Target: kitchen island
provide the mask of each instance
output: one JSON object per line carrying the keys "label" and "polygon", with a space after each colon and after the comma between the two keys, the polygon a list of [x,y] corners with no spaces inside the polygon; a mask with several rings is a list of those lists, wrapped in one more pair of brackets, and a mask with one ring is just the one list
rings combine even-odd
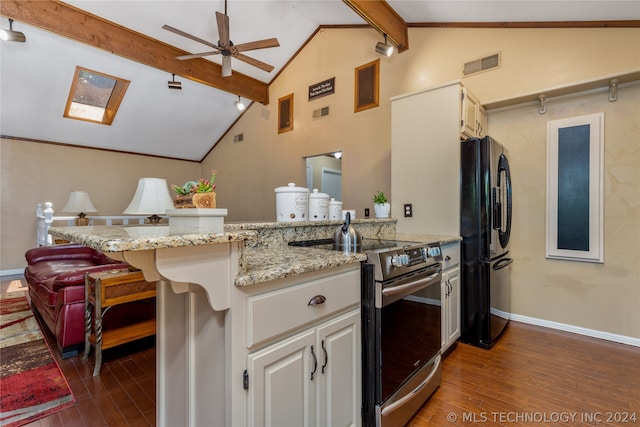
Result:
{"label": "kitchen island", "polygon": [[[238,316],[245,310],[238,306],[235,313],[231,301],[240,304],[247,298],[242,291],[279,280],[342,268],[359,271],[359,264],[365,257],[360,254],[347,254],[302,248],[290,248],[274,241],[258,241],[258,229],[281,235],[292,227],[283,228],[277,223],[261,223],[248,226],[244,224],[226,227],[224,233],[213,233],[203,229],[170,227],[166,225],[124,226],[52,227],[50,235],[100,250],[112,258],[123,260],[143,271],[146,281],[157,281],[157,392],[156,409],[158,426],[246,425],[242,408],[243,403],[230,397],[242,389],[242,371],[233,373],[231,361],[237,356],[232,349],[246,348],[243,326],[246,321]],[[330,221],[323,225],[327,228],[335,228],[340,221]],[[281,311],[273,314],[287,315]],[[234,364],[245,364],[236,360]]]}
{"label": "kitchen island", "polygon": [[[266,350],[295,337],[303,336],[315,341],[303,349],[319,348],[334,337],[343,341],[347,338],[351,349],[332,359],[334,368],[341,365],[349,371],[359,372],[359,291],[360,263],[367,259],[364,254],[287,246],[288,241],[331,237],[340,220],[299,223],[277,223],[273,222],[226,224],[222,234],[199,229],[164,226],[133,226],[54,227],[49,230],[53,236],[89,246],[141,269],[147,281],[157,281],[157,422],[159,426],[188,425],[251,425],[259,421],[261,415],[255,411],[267,397],[248,378],[247,372],[257,371],[267,356],[277,354]],[[394,238],[395,220],[354,220],[364,237]],[[302,308],[294,307],[298,293],[307,298],[300,289],[323,293],[329,302]],[[359,374],[340,381],[340,386],[352,390],[351,404],[359,399]],[[324,388],[311,389],[306,378],[299,384],[307,399],[315,400],[316,393],[332,394]],[[309,412],[307,402],[303,402],[299,420],[322,417],[323,405]],[[342,328],[334,334],[320,335],[336,325]],[[358,425],[359,406],[350,415]],[[303,357],[301,363],[308,364],[311,358]],[[282,376],[292,377],[287,370]]]}

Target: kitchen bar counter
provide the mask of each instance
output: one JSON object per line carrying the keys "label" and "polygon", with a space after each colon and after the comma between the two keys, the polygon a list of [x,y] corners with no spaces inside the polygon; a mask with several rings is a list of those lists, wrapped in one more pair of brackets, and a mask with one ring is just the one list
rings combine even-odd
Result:
{"label": "kitchen bar counter", "polygon": [[[56,237],[82,244],[109,254],[128,251],[141,251],[153,249],[217,244],[237,241],[244,242],[238,273],[234,280],[234,284],[239,287],[253,285],[272,280],[294,276],[366,260],[366,254],[348,253],[312,248],[287,246],[288,239],[308,240],[328,237],[326,232],[318,231],[328,227],[332,230],[339,225],[341,221],[319,221],[299,223],[270,222],[235,223],[225,224],[225,233],[212,233],[197,229],[170,227],[166,225],[150,226],[112,226],[52,227],[50,233]],[[372,238],[379,236],[386,239],[414,242],[445,244],[461,240],[459,236],[449,236],[397,233],[387,229],[390,220],[357,220],[353,222],[356,227],[360,224],[383,226],[365,234]],[[290,229],[305,227],[315,231],[298,233],[293,238]],[[268,239],[258,239],[259,234],[264,236],[265,232],[276,233],[280,237]]]}
{"label": "kitchen bar counter", "polygon": [[[225,399],[203,400],[202,396],[211,396],[213,390],[220,395],[228,395],[234,383],[229,377],[229,368],[234,362],[230,348],[244,346],[231,331],[244,330],[246,312],[238,306],[239,295],[251,292],[250,285],[289,283],[291,278],[304,283],[306,277],[321,277],[326,272],[351,270],[367,258],[365,254],[346,253],[309,247],[290,247],[287,242],[294,241],[333,238],[334,231],[342,222],[337,220],[299,223],[248,223],[226,224],[223,232],[218,233],[200,229],[179,228],[166,225],[123,226],[52,227],[49,231],[51,235],[97,249],[116,259],[123,260],[142,270],[146,281],[157,281],[156,317],[157,321],[157,376],[156,419],[159,426],[215,424],[232,425],[230,405]],[[427,243],[456,241],[456,237],[395,234],[396,220],[363,219],[352,221],[364,238],[397,239]],[[245,399],[246,393],[240,389],[235,400]]]}
{"label": "kitchen bar counter", "polygon": [[106,253],[130,251],[139,251],[152,249],[191,246],[196,246],[241,241],[255,240],[257,232],[250,230],[239,230],[221,233],[209,232],[205,229],[181,227],[170,227],[164,223],[160,225],[126,226],[94,226],[72,227],[51,227],[48,233],[56,237],[84,245]]}

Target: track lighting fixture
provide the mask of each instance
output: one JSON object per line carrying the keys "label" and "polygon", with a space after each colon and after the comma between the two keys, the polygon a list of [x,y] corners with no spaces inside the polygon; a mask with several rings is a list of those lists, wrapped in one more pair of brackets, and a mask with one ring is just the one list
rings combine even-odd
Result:
{"label": "track lighting fixture", "polygon": [[238,96],[238,100],[234,102],[234,106],[240,111],[243,111],[245,108],[246,107],[244,103],[241,101],[240,96]]}
{"label": "track lighting fixture", "polygon": [[9,19],[9,30],[3,29],[0,30],[0,39],[5,41],[26,42],[26,36],[21,32],[12,30],[13,19]]}
{"label": "track lighting fixture", "polygon": [[393,45],[391,45],[387,44],[387,36],[388,35],[384,34],[384,43],[380,42],[376,43],[375,51],[380,54],[390,57],[393,53]]}
{"label": "track lighting fixture", "polygon": [[171,89],[181,90],[182,89],[181,84],[181,82],[177,81],[175,81],[175,74],[172,74],[172,80],[170,81],[168,81],[168,88]]}

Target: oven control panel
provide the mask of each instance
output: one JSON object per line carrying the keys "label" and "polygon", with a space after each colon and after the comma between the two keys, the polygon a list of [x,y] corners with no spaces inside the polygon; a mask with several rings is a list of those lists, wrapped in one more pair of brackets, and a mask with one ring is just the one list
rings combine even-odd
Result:
{"label": "oven control panel", "polygon": [[407,266],[412,266],[426,261],[428,255],[426,249],[423,247],[413,247],[405,249],[400,253],[396,253],[392,255],[390,259],[392,265],[396,267]]}
{"label": "oven control panel", "polygon": [[387,250],[378,254],[381,270],[380,272],[384,280],[403,275],[435,263],[442,260],[442,255],[440,245],[432,245],[416,244]]}

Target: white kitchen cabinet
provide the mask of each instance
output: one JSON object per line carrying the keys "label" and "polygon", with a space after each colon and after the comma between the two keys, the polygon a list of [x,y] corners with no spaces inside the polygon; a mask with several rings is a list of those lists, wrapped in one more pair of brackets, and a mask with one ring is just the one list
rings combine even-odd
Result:
{"label": "white kitchen cabinet", "polygon": [[[460,146],[463,103],[462,94],[467,90],[458,82],[436,88],[391,98],[392,127],[391,132],[391,211],[404,213],[406,204],[412,204],[412,217],[399,214],[396,230],[402,233],[428,233],[440,235],[460,235]],[[475,101],[475,105],[469,108],[474,111],[473,123],[477,120],[474,115],[480,104]],[[482,133],[486,135],[485,124]]]}
{"label": "white kitchen cabinet", "polygon": [[357,309],[248,355],[249,401],[249,411],[248,424],[252,426],[309,426],[360,425],[361,412],[360,311]]}
{"label": "white kitchen cabinet", "polygon": [[244,358],[245,363],[237,363],[238,370],[245,369],[243,390],[234,390],[244,408],[244,416],[239,405],[235,405],[234,419],[229,422],[235,425],[260,426],[361,426],[361,407],[362,403],[361,376],[360,269],[358,265],[335,269],[328,272],[317,272],[293,279],[279,280],[262,288],[258,287],[245,297],[244,316],[237,315],[237,349],[231,358],[237,362]]}
{"label": "white kitchen cabinet", "polygon": [[486,135],[487,131],[487,125],[488,121],[486,112],[478,100],[466,87],[462,86],[461,89],[461,136],[464,138],[481,137]]}
{"label": "white kitchen cabinet", "polygon": [[442,331],[441,335],[442,345],[441,349],[443,354],[460,336],[461,329],[460,310],[460,243],[456,243],[442,246],[443,257],[442,292]]}

